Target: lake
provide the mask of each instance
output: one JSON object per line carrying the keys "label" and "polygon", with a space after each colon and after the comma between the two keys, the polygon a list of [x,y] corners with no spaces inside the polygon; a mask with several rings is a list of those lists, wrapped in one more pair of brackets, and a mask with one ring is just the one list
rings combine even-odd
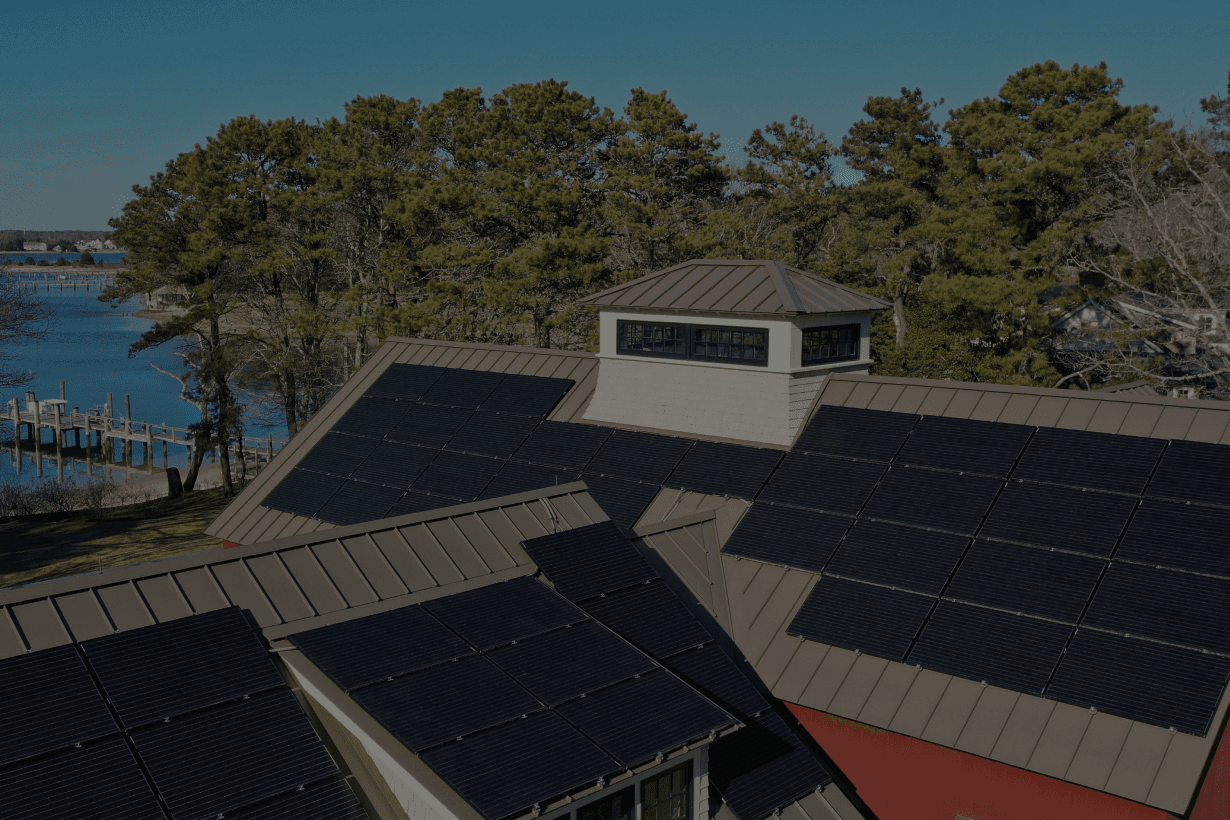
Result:
{"label": "lake", "polygon": [[[62,258],[71,263],[78,262],[82,255],[78,253],[9,252],[0,254],[0,263],[7,262],[20,265],[28,258],[33,258],[36,263],[42,259],[50,263],[54,263],[57,259]],[[90,253],[96,262],[101,261],[109,263],[121,262],[128,256],[128,252],[101,251]]]}

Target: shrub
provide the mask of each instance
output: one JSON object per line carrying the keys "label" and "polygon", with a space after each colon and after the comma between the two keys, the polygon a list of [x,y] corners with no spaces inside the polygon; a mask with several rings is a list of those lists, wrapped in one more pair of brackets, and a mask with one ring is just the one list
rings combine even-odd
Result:
{"label": "shrub", "polygon": [[95,264],[95,261],[91,254],[87,251],[82,251],[80,259],[80,265],[91,265]]}
{"label": "shrub", "polygon": [[24,262],[25,265],[35,265],[35,259],[31,256],[27,256]]}

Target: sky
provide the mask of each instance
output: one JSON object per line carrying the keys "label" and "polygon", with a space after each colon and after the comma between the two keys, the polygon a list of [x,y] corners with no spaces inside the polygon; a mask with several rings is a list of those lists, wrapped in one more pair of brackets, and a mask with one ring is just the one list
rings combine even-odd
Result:
{"label": "sky", "polygon": [[743,147],[754,129],[800,114],[835,142],[859,119],[868,96],[897,95],[902,86],[921,88],[929,101],[943,98],[942,112],[997,93],[1007,77],[1024,67],[1053,59],[1063,66],[1107,64],[1110,75],[1124,79],[1121,103],[1156,105],[1162,118],[1203,123],[1199,99],[1226,92],[1230,57],[1230,2],[1189,0],[1180,3],[1086,0],[1055,2],[756,2],[506,2],[264,2],[260,1],[25,2],[6,11],[0,43],[0,229],[102,230],[149,177],[236,116],[322,120],[343,115],[343,103],[358,96],[383,94],[432,102],[453,87],[481,87],[488,95],[512,84],[555,78],[618,113],[635,87],[666,92],[702,131],[719,133],[728,162],[744,165]]}

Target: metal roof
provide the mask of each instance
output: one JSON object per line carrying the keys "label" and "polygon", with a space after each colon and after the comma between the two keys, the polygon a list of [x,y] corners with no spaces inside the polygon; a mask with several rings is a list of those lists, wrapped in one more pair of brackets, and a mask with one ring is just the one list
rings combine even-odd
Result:
{"label": "metal roof", "polygon": [[788,316],[863,312],[888,309],[891,303],[805,271],[770,260],[702,260],[688,261],[578,300],[578,304],[606,308],[628,308],[650,310]]}

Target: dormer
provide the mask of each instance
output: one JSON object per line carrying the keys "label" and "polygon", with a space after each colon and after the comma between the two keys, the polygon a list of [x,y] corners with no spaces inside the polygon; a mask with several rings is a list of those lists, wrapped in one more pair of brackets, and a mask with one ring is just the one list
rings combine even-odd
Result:
{"label": "dormer", "polygon": [[870,325],[873,312],[891,307],[890,303],[782,263],[760,260],[692,260],[579,300],[600,310],[599,383],[584,418],[600,422],[780,445],[790,444],[817,390],[831,371],[866,373],[870,362]]}

